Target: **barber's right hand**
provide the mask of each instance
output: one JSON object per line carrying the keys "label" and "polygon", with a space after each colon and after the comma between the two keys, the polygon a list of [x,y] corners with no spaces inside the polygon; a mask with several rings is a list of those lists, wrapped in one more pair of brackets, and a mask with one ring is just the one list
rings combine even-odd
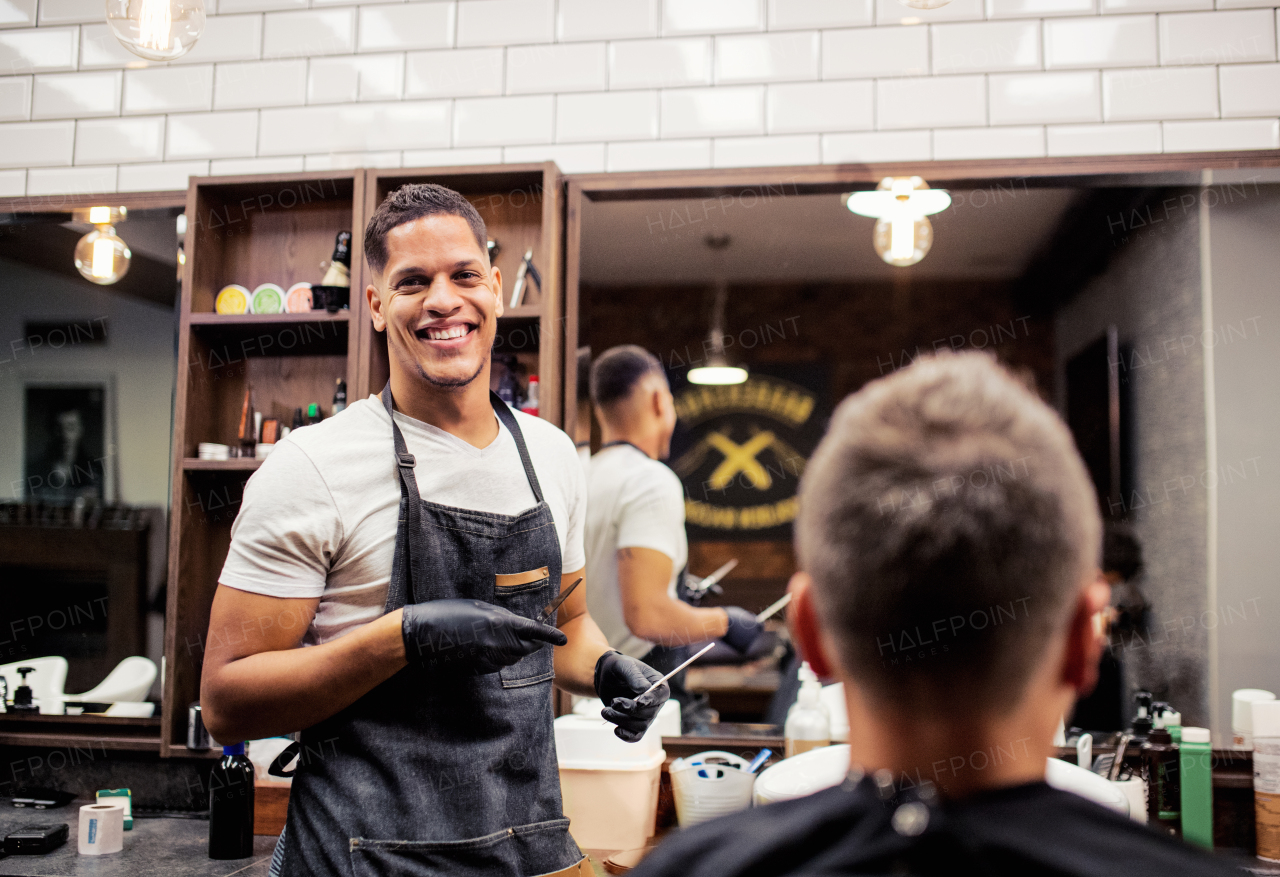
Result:
{"label": "barber's right hand", "polygon": [[729,645],[741,654],[747,654],[757,638],[763,631],[763,625],[757,620],[754,614],[740,607],[730,606],[723,608],[728,618],[728,625],[726,633],[721,637],[722,641]]}
{"label": "barber's right hand", "polygon": [[485,602],[467,599],[442,599],[404,606],[402,632],[406,658],[409,664],[431,670],[450,670],[477,675],[491,674],[516,663],[549,643],[562,647],[567,641],[565,634],[552,625],[538,622]]}

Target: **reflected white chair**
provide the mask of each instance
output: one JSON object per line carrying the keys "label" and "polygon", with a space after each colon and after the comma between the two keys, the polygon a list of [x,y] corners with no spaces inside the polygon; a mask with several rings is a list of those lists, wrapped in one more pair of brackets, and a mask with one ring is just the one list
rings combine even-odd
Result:
{"label": "reflected white chair", "polygon": [[105,679],[92,689],[82,694],[66,695],[66,699],[95,703],[137,702],[144,700],[158,673],[157,665],[151,659],[141,656],[132,656],[122,660],[108,675]]}
{"label": "reflected white chair", "polygon": [[27,674],[26,684],[31,687],[34,699],[41,708],[41,712],[59,714],[63,712],[63,703],[65,699],[64,687],[68,670],[68,661],[62,656],[48,656],[39,658],[28,659],[8,664],[0,665],[0,674],[6,679],[8,690],[8,699],[12,700],[18,687],[23,684],[22,677],[18,672],[18,668],[27,667],[33,668],[34,672]]}

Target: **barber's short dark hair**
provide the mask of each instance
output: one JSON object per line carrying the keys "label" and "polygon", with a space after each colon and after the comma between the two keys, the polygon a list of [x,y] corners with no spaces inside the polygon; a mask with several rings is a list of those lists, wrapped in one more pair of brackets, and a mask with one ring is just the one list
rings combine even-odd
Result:
{"label": "barber's short dark hair", "polygon": [[1138,575],[1144,568],[1143,549],[1132,529],[1127,523],[1117,522],[1108,522],[1104,528],[1102,555],[1102,571],[1118,573],[1122,581],[1129,581]]}
{"label": "barber's short dark hair", "polygon": [[1066,627],[1082,585],[1096,572],[1101,524],[1092,485],[1067,429],[1055,413],[987,355],[976,353],[923,357],[905,369],[869,384],[841,404],[803,476],[795,534],[800,566],[812,576],[822,624],[832,638],[840,662],[878,705],[899,705],[920,716],[956,715],[959,711],[1007,712],[1019,702],[1029,678],[1056,634]]}
{"label": "barber's short dark hair", "polygon": [[386,266],[389,256],[386,244],[386,236],[394,228],[422,217],[440,214],[458,216],[468,223],[482,252],[487,253],[487,231],[484,221],[472,203],[459,193],[444,186],[428,184],[407,184],[393,191],[377,208],[367,224],[364,237],[365,257],[377,273],[381,273]]}
{"label": "barber's short dark hair", "polygon": [[629,396],[639,382],[650,373],[663,374],[661,363],[655,356],[643,348],[636,345],[621,345],[606,350],[591,366],[589,384],[591,399],[596,406],[603,409]]}

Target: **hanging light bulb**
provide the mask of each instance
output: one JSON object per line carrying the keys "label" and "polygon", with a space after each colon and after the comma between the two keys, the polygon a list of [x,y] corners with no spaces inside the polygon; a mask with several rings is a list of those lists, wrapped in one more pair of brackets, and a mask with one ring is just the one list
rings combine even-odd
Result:
{"label": "hanging light bulb", "polygon": [[930,188],[920,177],[885,177],[874,191],[857,192],[850,195],[847,202],[848,210],[857,214],[877,219],[873,232],[873,246],[878,255],[887,263],[896,267],[903,267],[919,263],[930,250],[933,240],[933,227],[926,217],[946,209],[951,203],[950,195],[943,190]]}
{"label": "hanging light bulb", "polygon": [[205,8],[203,0],[106,0],[107,20],[117,40],[132,53],[150,61],[170,61],[187,53],[199,38],[205,26]]}
{"label": "hanging light bulb", "polygon": [[876,252],[885,262],[896,267],[904,267],[915,264],[922,260],[929,251],[933,241],[932,225],[925,216],[914,220],[908,217],[898,217],[893,219],[881,218],[877,220],[873,233],[873,245]]}
{"label": "hanging light bulb", "polygon": [[96,227],[80,239],[74,250],[75,267],[84,278],[99,285],[108,285],[116,283],[129,271],[131,252],[127,244],[116,234],[113,223],[127,217],[126,208],[91,207],[84,217]]}
{"label": "hanging light bulb", "polygon": [[731,385],[744,383],[748,378],[747,369],[731,364],[725,352],[724,337],[725,310],[727,303],[727,284],[723,275],[722,253],[731,240],[728,235],[708,235],[703,242],[715,253],[715,294],[711,324],[707,344],[708,356],[703,365],[690,369],[686,377],[691,383],[705,385]]}

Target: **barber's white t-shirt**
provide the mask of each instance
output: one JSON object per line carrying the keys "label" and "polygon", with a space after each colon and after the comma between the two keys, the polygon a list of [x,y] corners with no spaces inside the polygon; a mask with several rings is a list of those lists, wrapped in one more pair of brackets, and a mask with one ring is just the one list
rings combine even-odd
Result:
{"label": "barber's white t-shirt", "polygon": [[[233,524],[231,546],[218,582],[239,590],[283,598],[320,598],[319,609],[303,643],[320,644],[376,619],[383,613],[393,561],[400,495],[390,420],[378,396],[369,396],[328,420],[294,431],[276,447],[246,484],[242,506]],[[428,502],[490,513],[516,515],[536,504],[512,434],[499,422],[498,438],[482,450],[436,427],[395,412],[409,451],[416,457],[415,473],[421,498]],[[585,566],[583,535],[585,480],[572,439],[549,422],[516,411],[516,417],[555,524],[565,573]]]}
{"label": "barber's white t-shirt", "polygon": [[628,444],[606,447],[590,459],[587,480],[587,515],[585,534],[587,557],[588,609],[613,648],[633,657],[643,657],[654,645],[632,634],[626,624],[619,585],[616,553],[620,548],[639,547],[656,550],[673,559],[673,573],[667,594],[675,599],[677,578],[687,563],[688,548],[684,525],[684,493],[681,481],[671,469]]}

